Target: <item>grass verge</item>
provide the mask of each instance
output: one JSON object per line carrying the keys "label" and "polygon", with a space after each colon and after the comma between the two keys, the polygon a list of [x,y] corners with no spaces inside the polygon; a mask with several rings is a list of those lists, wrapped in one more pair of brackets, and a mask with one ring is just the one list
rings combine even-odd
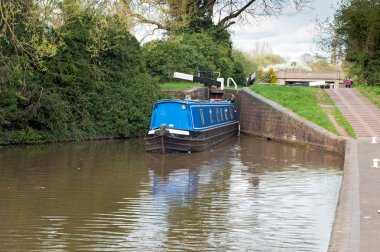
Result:
{"label": "grass verge", "polygon": [[345,117],[343,115],[339,109],[335,107],[332,113],[337,123],[347,132],[349,136],[355,139],[356,139],[356,134],[352,127]]}
{"label": "grass verge", "polygon": [[205,85],[203,84],[196,83],[183,81],[179,81],[177,82],[170,82],[164,83],[160,85],[161,90],[183,90],[195,88],[199,87],[203,87]]}
{"label": "grass verge", "polygon": [[[325,91],[321,89],[306,87],[297,87],[275,86],[264,86],[252,85],[251,89],[261,95],[278,103],[294,112],[304,118],[316,124],[337,135],[344,135],[336,129],[333,123],[329,118],[328,113],[334,117],[336,121],[351,137],[355,137],[355,134],[351,126],[338,109],[334,107],[334,103],[333,102]],[[323,109],[321,105],[327,108],[328,109]]]}
{"label": "grass verge", "polygon": [[380,108],[380,87],[378,86],[357,85],[356,85],[354,86],[359,89],[361,93],[365,95],[369,100],[379,108]]}

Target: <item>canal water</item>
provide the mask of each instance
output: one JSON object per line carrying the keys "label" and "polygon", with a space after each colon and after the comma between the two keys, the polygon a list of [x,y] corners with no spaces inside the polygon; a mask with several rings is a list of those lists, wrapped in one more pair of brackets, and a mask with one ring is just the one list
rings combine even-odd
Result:
{"label": "canal water", "polygon": [[227,141],[206,152],[162,155],[145,153],[143,141],[137,140],[78,143],[5,148],[0,148],[0,251],[327,251],[341,180],[343,161],[341,156],[278,143],[242,136]]}

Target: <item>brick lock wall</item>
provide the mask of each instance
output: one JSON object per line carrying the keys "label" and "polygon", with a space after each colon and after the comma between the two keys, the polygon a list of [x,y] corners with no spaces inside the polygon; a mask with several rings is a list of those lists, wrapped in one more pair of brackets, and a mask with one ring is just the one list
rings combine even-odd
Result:
{"label": "brick lock wall", "polygon": [[255,93],[247,88],[244,88],[243,91],[239,92],[238,103],[238,108],[241,132],[255,135],[266,138],[283,141],[306,145],[315,148],[344,154],[345,144],[345,140],[336,136],[324,129],[302,118],[281,106]]}

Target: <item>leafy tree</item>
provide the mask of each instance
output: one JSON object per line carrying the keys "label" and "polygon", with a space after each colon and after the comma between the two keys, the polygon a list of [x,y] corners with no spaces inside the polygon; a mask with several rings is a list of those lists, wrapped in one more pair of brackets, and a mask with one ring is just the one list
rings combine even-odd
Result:
{"label": "leafy tree", "polygon": [[242,65],[244,72],[244,76],[248,76],[251,73],[257,72],[258,67],[257,62],[255,62],[251,56],[246,53],[242,51],[234,49],[232,53],[233,53],[233,57],[235,61],[240,63]]}
{"label": "leafy tree", "polygon": [[271,65],[279,64],[287,62],[286,61],[286,60],[280,56],[275,54],[261,54],[252,57],[253,62],[259,67],[265,67]]}
{"label": "leafy tree", "polygon": [[[146,73],[145,61],[137,40],[125,30],[125,19],[117,13],[111,13],[96,2],[85,3],[74,0],[59,2],[54,7],[60,10],[57,25],[42,22],[40,18],[41,10],[39,5],[32,5],[24,9],[24,5],[9,5],[6,10],[1,9],[3,16],[3,28],[0,32],[0,49],[3,56],[0,66],[4,74],[1,80],[0,99],[0,143],[35,142],[110,136],[128,137],[142,133],[148,125],[151,107],[159,95],[156,81]],[[15,19],[14,13],[22,16]]]}
{"label": "leafy tree", "polygon": [[238,83],[244,83],[244,78],[242,66],[232,58],[232,49],[229,40],[218,40],[208,33],[203,32],[201,33],[184,33],[180,35],[174,35],[165,40],[161,40],[153,41],[144,45],[145,53],[147,61],[147,66],[152,75],[159,77],[163,80],[171,79],[174,72],[183,72],[191,74],[195,74],[199,71],[209,71],[220,72],[223,78],[233,77]]}
{"label": "leafy tree", "polygon": [[275,84],[277,83],[277,76],[274,70],[272,69],[274,68],[270,68],[268,71],[268,75],[270,80],[270,83]]}
{"label": "leafy tree", "polygon": [[377,0],[347,0],[342,2],[341,6],[336,13],[334,21],[330,26],[333,35],[329,37],[329,48],[336,50],[338,56],[340,50],[343,54],[345,60],[352,63],[351,74],[356,75],[364,82],[370,85],[380,85],[380,2]]}

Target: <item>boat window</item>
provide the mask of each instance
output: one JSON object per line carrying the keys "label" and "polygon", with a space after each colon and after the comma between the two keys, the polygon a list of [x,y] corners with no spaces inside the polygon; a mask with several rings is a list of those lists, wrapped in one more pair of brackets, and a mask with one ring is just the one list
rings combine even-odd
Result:
{"label": "boat window", "polygon": [[220,109],[216,108],[216,114],[217,122],[220,122],[220,115],[219,110]]}
{"label": "boat window", "polygon": [[200,116],[202,125],[205,125],[204,114],[203,113],[203,109],[200,109]]}
{"label": "boat window", "polygon": [[220,108],[221,120],[222,121],[224,121],[223,114],[223,110],[224,109]]}
{"label": "boat window", "polygon": [[226,108],[224,109],[225,115],[226,120],[228,120],[228,109]]}
{"label": "boat window", "polygon": [[231,108],[229,108],[230,116],[232,120],[234,118],[233,109]]}
{"label": "boat window", "polygon": [[213,117],[212,110],[213,109],[209,108],[210,120],[211,124],[213,124]]}

